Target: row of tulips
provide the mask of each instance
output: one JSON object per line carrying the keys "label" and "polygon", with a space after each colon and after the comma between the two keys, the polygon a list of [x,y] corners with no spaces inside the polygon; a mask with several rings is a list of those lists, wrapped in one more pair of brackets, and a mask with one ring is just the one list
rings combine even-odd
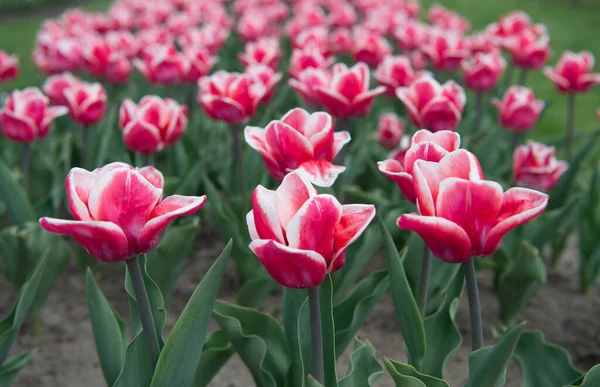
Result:
{"label": "row of tulips", "polygon": [[[335,363],[384,292],[390,288],[410,364],[383,360],[396,385],[448,386],[443,379],[444,364],[461,339],[453,317],[465,282],[469,301],[472,353],[469,359],[469,386],[501,385],[507,360],[526,337],[554,357],[533,358],[536,372],[551,363],[555,386],[567,385],[583,375],[571,365],[568,355],[517,323],[518,313],[546,279],[540,250],[549,244],[560,254],[559,226],[572,230],[566,217],[574,212],[573,181],[594,141],[573,156],[575,94],[585,92],[600,81],[590,53],[563,53],[556,67],[543,70],[560,92],[569,94],[566,153],[571,165],[556,159],[555,148],[531,141],[521,146],[522,136],[534,128],[546,104],[524,85],[527,71],[543,69],[550,55],[548,32],[522,12],[507,14],[481,32],[465,35],[471,26],[464,17],[437,4],[428,9],[427,24],[417,20],[421,5],[412,0],[299,1],[289,4],[276,0],[201,1],[183,0],[119,0],[104,14],[71,10],[41,26],[33,56],[34,63],[49,76],[43,87],[11,91],[0,113],[0,126],[7,139],[27,144],[47,137],[53,119],[58,129],[49,140],[72,152],[65,114],[82,126],[80,169],[67,157],[66,201],[74,220],[44,216],[38,221],[47,232],[71,235],[94,259],[108,263],[125,262],[132,337],[126,338],[120,317],[104,297],[89,271],[86,275],[86,293],[102,372],[109,386],[205,386],[235,349],[249,369],[258,386],[370,386],[383,370],[369,342],[356,338],[349,375],[338,382]],[[165,307],[186,254],[183,239],[194,242],[197,223],[184,221],[167,229],[177,218],[196,214],[206,204],[223,237],[233,238],[205,276],[165,342],[163,335]],[[485,347],[476,273],[487,265],[494,265],[501,315],[508,326],[497,345]],[[124,146],[141,156],[134,162],[99,163],[89,156],[102,146],[87,137],[108,138],[113,125],[121,127]],[[10,171],[0,164],[7,209],[18,229],[36,227],[18,220],[34,211]],[[236,305],[215,301],[228,255],[234,256],[242,284]],[[17,305],[26,310],[50,262],[42,258],[30,279],[22,282]],[[275,284],[283,285],[282,323],[258,310]],[[18,76],[17,59],[0,52],[0,83]],[[386,250],[387,268],[358,280],[381,248]],[[228,125],[232,150],[227,152],[211,135],[225,129],[209,119]],[[23,184],[28,192],[30,153],[26,144],[22,166]],[[598,269],[591,260],[585,264],[587,283],[594,283]],[[597,367],[590,370],[581,384],[593,386],[600,376]],[[510,142],[493,122],[515,133],[507,153],[499,143]],[[505,153],[512,155],[512,188],[505,191],[501,184],[510,180]],[[221,328],[205,340],[211,314]],[[397,185],[398,191],[372,173],[377,169]],[[593,210],[588,213],[589,230],[600,227]],[[272,180],[255,171],[259,156]],[[469,108],[464,87],[474,92],[475,107]],[[521,68],[520,86],[512,85],[514,67]],[[112,160],[131,160],[130,154],[111,153]],[[137,99],[129,88],[108,87],[108,83],[133,85]],[[404,120],[395,112],[398,99],[406,112]],[[229,169],[218,159],[224,155],[235,161]],[[520,269],[531,262],[539,268],[531,274]],[[197,104],[193,92],[183,84],[198,84]],[[181,161],[191,155],[198,160],[192,167]],[[19,238],[10,228],[8,247]],[[144,83],[136,82],[133,67],[144,77]],[[525,362],[524,373],[531,374],[533,363]],[[594,241],[581,245],[596,252]],[[300,100],[289,98],[288,89],[295,91]],[[458,79],[438,82],[448,74]],[[0,248],[5,261],[10,249]],[[90,76],[104,83],[87,83]],[[378,216],[379,228],[370,225]],[[401,53],[388,41],[394,39]],[[0,364],[10,366],[4,355]]]}

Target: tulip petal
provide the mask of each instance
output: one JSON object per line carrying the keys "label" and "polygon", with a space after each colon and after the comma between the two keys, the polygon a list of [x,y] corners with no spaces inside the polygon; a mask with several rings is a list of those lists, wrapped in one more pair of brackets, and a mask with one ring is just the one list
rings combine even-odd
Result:
{"label": "tulip petal", "polygon": [[251,209],[246,216],[246,220],[249,232],[252,241],[253,240],[260,239],[260,238],[256,229],[256,226],[254,220],[254,215],[252,210]]}
{"label": "tulip petal", "polygon": [[352,103],[352,117],[363,117],[368,114],[368,113],[371,108],[374,98],[385,93],[386,89],[384,86],[379,86],[374,89],[369,90],[356,96]]}
{"label": "tulip petal", "polygon": [[281,167],[295,169],[302,160],[308,159],[313,157],[313,149],[312,145],[300,132],[288,125],[280,121],[271,121],[265,130],[265,134],[266,142],[270,148],[271,154]]}
{"label": "tulip petal", "polygon": [[73,216],[76,220],[87,221],[93,220],[88,209],[88,204],[89,196],[96,183],[96,178],[95,174],[84,169],[80,168],[73,168],[66,177],[65,185],[70,209]]}
{"label": "tulip petal", "polygon": [[128,148],[135,151],[145,153],[152,153],[158,151],[161,144],[161,138],[158,128],[144,121],[133,121],[123,129],[123,141]]}
{"label": "tulip petal", "polygon": [[546,208],[548,201],[548,195],[537,191],[525,188],[511,188],[504,193],[502,206],[498,218],[498,222],[491,230],[484,245],[483,254],[485,256],[489,255],[496,251],[499,247],[505,234],[514,228],[527,222],[542,213]]}
{"label": "tulip petal", "polygon": [[321,159],[314,159],[303,162],[295,171],[303,176],[313,184],[320,187],[330,187],[335,183],[336,177],[347,169],[343,166],[337,166],[328,161]]}
{"label": "tulip petal", "polygon": [[243,122],[247,119],[244,107],[232,99],[225,97],[216,97],[213,95],[200,94],[200,103],[207,114],[214,119],[222,120],[230,124],[235,124]]}
{"label": "tulip petal", "polygon": [[20,142],[31,142],[37,139],[38,131],[37,127],[31,119],[25,116],[21,117],[16,115],[11,111],[4,109],[0,112],[0,126],[4,135],[10,140]]}
{"label": "tulip petal", "polygon": [[552,68],[547,67],[543,71],[543,72],[546,76],[548,78],[556,85],[559,90],[569,90],[570,88],[570,82],[565,78],[559,74]]}
{"label": "tulip petal", "polygon": [[333,156],[334,159],[339,153],[343,147],[345,145],[351,141],[351,136],[349,132],[347,131],[343,131],[339,132],[334,132]]}
{"label": "tulip petal", "polygon": [[269,274],[278,282],[284,286],[292,288],[309,288],[317,286],[321,284],[325,277],[327,268],[325,259],[317,253],[313,251],[308,251],[291,248],[271,240],[265,240],[259,239],[251,242],[249,247],[259,259]]}
{"label": "tulip petal", "polygon": [[72,221],[45,217],[40,219],[41,226],[48,231],[54,233],[71,235],[90,255],[99,260],[109,263],[115,262],[129,258],[128,240],[122,229],[112,222],[94,221]]}
{"label": "tulip petal", "polygon": [[398,226],[404,229],[416,232],[425,242],[435,256],[444,261],[450,263],[463,263],[471,259],[471,243],[467,234],[460,226],[446,219],[433,216],[422,216],[415,214],[403,214],[398,220]]}
{"label": "tulip petal", "polygon": [[318,193],[314,187],[304,178],[299,174],[295,172],[291,172],[285,176],[282,182],[276,191],[277,194],[276,209],[277,214],[282,227],[285,231],[289,222],[294,216],[306,201],[313,197],[317,196]]}
{"label": "tulip petal", "polygon": [[178,217],[193,214],[202,208],[206,200],[206,196],[197,197],[193,196],[172,195],[166,198],[159,205],[155,207],[151,213],[148,221],[143,228],[139,236],[138,242],[141,252],[147,252],[153,249],[157,246],[164,231],[173,220]]}
{"label": "tulip petal", "polygon": [[152,166],[147,166],[140,168],[136,168],[139,173],[155,187],[159,189],[163,189],[164,185],[164,177],[162,173],[157,169]]}
{"label": "tulip petal", "polygon": [[412,176],[404,171],[401,164],[397,160],[389,159],[384,161],[378,162],[378,170],[395,182],[405,198],[412,203],[416,203],[416,196]]}
{"label": "tulip petal", "polygon": [[434,97],[428,104],[422,108],[420,112],[423,126],[433,132],[437,132],[443,130],[453,131],[461,120],[461,112],[447,97]]}
{"label": "tulip petal", "polygon": [[449,152],[456,150],[460,147],[460,134],[453,131],[444,131],[432,132],[425,129],[421,129],[416,132],[413,136],[411,141],[411,145],[413,145],[424,142],[431,142],[436,144],[440,146]]}
{"label": "tulip petal", "polygon": [[355,205],[342,205],[342,215],[340,220],[336,225],[334,231],[334,254],[331,266],[336,266],[336,261],[341,254],[345,253],[347,247],[359,238],[368,226],[375,216],[376,212],[375,206],[371,205],[353,204]]}
{"label": "tulip petal", "polygon": [[[294,108],[284,115],[280,120],[305,135],[304,130],[305,124],[311,114],[305,110],[301,108]],[[307,138],[310,136],[306,136]]]}
{"label": "tulip petal", "polygon": [[331,114],[337,118],[347,118],[351,115],[350,106],[350,102],[342,95],[331,89],[319,86],[315,89],[320,101],[327,109]]}
{"label": "tulip petal", "polygon": [[272,239],[285,244],[285,240],[277,211],[278,199],[276,192],[267,189],[259,185],[254,191],[252,195],[252,204],[255,226],[258,234],[261,239]]}

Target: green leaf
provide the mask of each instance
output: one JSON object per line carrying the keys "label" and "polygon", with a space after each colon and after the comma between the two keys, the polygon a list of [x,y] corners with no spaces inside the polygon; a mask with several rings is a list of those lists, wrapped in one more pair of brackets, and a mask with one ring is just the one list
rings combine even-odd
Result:
{"label": "green leaf", "polygon": [[554,209],[545,213],[540,220],[536,221],[535,224],[539,226],[530,239],[533,245],[541,249],[547,243],[552,241],[556,236],[558,230],[567,227],[574,220],[578,213],[578,208],[581,203],[582,195],[577,195],[570,198],[562,207]]}
{"label": "green leaf", "polygon": [[592,368],[584,375],[568,386],[564,387],[596,387],[600,385],[600,365],[597,365]]}
{"label": "green leaf", "polygon": [[126,327],[124,322],[117,312],[103,295],[96,282],[90,269],[88,268],[85,275],[86,287],[86,297],[89,310],[94,339],[102,372],[108,386],[113,385],[120,373],[123,366],[126,346]]}
{"label": "green leaf", "polygon": [[336,357],[340,356],[356,334],[364,322],[366,318],[389,287],[390,281],[386,270],[374,272],[358,284],[356,288],[349,297],[341,303],[335,306],[333,310],[334,319],[336,323],[335,345],[336,347]]}
{"label": "green leaf", "polygon": [[469,368],[469,379],[464,387],[476,387],[487,386],[492,387],[497,386],[499,387],[504,385],[506,375],[505,370],[506,363],[512,354],[518,342],[526,323],[522,323],[509,331],[496,345],[485,347],[471,353],[468,358]]}
{"label": "green leaf", "polygon": [[180,182],[175,191],[176,192],[181,195],[190,195],[192,196],[197,195],[201,183],[204,170],[204,160],[199,159],[182,178]]}
{"label": "green leaf", "polygon": [[[286,383],[286,387],[303,387],[305,382],[305,358],[303,348],[310,347],[310,329],[307,310],[307,291],[304,289],[295,289],[283,287],[282,310],[282,319],[286,337],[291,348],[292,365],[287,376]],[[306,362],[307,366],[311,362],[307,360]]]}
{"label": "green leaf", "polygon": [[[144,282],[148,295],[156,329],[161,349],[164,343],[162,336],[162,332],[166,321],[166,312],[162,295],[158,286],[148,274],[145,256],[140,256],[140,265]],[[142,330],[138,307],[131,279],[128,270],[126,274],[125,286],[128,297],[131,336],[135,338]]]}
{"label": "green leaf", "polygon": [[14,304],[9,315],[0,322],[0,365],[4,363],[15,340],[21,326],[26,317],[29,310],[33,303],[49,259],[46,253],[40,260],[35,270],[30,277],[21,288],[17,296]]}
{"label": "green leaf", "polygon": [[150,364],[150,360],[148,356],[147,345],[144,337],[143,332],[139,332],[129,344],[126,349],[125,354],[123,367],[119,376],[113,385],[113,387],[149,387],[152,379],[152,372]]}
{"label": "green leaf", "polygon": [[147,254],[147,269],[150,276],[157,284],[167,305],[176,286],[177,281],[183,270],[186,258],[190,255],[198,234],[199,224],[198,218],[194,218],[191,222],[185,224],[168,227],[157,248]]}
{"label": "green leaf", "polygon": [[225,364],[235,352],[233,347],[227,338],[223,331],[219,330],[210,335],[205,341],[200,361],[192,382],[191,387],[205,387]]}
{"label": "green leaf", "polygon": [[347,374],[343,379],[339,381],[339,387],[371,387],[376,380],[383,374],[384,370],[382,366],[376,358],[375,350],[369,341],[356,338],[354,344],[354,350],[350,355],[350,362]]}
{"label": "green leaf", "polygon": [[321,316],[322,340],[323,350],[324,384],[328,387],[337,387],[336,359],[335,327],[333,309],[333,285],[331,275],[327,275],[324,281],[319,287],[320,312]]}
{"label": "green leaf", "polygon": [[272,316],[264,314],[256,310],[217,301],[213,311],[213,316],[235,349],[250,371],[258,387],[277,387],[282,386],[291,363],[291,352],[284,333],[280,325]]}
{"label": "green leaf", "polygon": [[260,308],[264,303],[269,294],[278,286],[277,282],[275,281],[265,272],[263,276],[259,276],[256,278],[247,280],[241,287],[236,296],[237,303],[242,306],[254,308]]}
{"label": "green leaf", "polygon": [[307,379],[307,387],[324,387],[323,384],[319,383],[312,375],[309,375]]}
{"label": "green leaf", "polygon": [[511,258],[507,268],[501,275],[498,281],[497,294],[500,306],[500,315],[505,324],[511,326],[515,325],[516,319],[521,311],[525,306],[537,293],[542,284],[546,283],[546,268],[537,248],[530,245],[527,241],[523,241],[516,256]]}
{"label": "green leaf", "polygon": [[0,368],[0,387],[10,387],[17,375],[20,371],[36,353],[36,350],[34,349],[14,356],[5,361],[3,365]]}
{"label": "green leaf", "polygon": [[427,317],[424,322],[427,344],[426,357],[423,359],[421,371],[426,374],[439,378],[443,378],[443,373],[446,362],[448,358],[454,351],[460,347],[462,340],[461,334],[455,323],[455,317],[458,307],[464,281],[464,277],[461,270],[455,273],[453,280],[445,293],[444,301],[440,308],[433,314]]}
{"label": "green leaf", "polygon": [[0,198],[5,204],[12,221],[16,224],[22,227],[29,221],[36,221],[36,215],[32,205],[27,198],[27,196],[22,186],[17,180],[6,164],[0,159]]}
{"label": "green leaf", "polygon": [[201,354],[213,307],[232,247],[232,241],[230,241],[205,275],[191,297],[188,303],[178,319],[161,352],[158,360],[151,386],[159,387],[163,386],[182,387],[187,387],[191,384],[200,360]]}
{"label": "green leaf", "polygon": [[402,387],[449,387],[449,385],[443,380],[432,376],[419,373],[415,368],[410,365],[397,362],[390,359],[384,356],[384,363],[387,369],[397,386]]}
{"label": "green leaf", "polygon": [[537,330],[529,330],[522,333],[514,352],[514,357],[517,361],[522,371],[523,379],[523,387],[529,387],[561,385],[567,384],[581,376],[581,372],[574,367],[567,351],[560,347],[546,342],[543,333]]}
{"label": "green leaf", "polygon": [[[425,357],[426,351],[426,340],[423,320],[420,315],[417,305],[406,276],[402,262],[395,245],[380,216],[378,216],[379,225],[384,239],[384,244],[386,252],[392,297],[398,320],[404,338],[408,353],[413,364],[417,364]],[[406,255],[406,248],[402,254]]]}

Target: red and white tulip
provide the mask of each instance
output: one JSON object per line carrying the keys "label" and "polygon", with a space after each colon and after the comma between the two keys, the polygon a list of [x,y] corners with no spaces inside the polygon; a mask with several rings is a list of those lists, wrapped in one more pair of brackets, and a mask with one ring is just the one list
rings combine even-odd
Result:
{"label": "red and white tulip", "polygon": [[562,54],[556,67],[552,68],[551,67],[544,69],[544,73],[555,85],[559,92],[564,93],[580,93],[587,92],[591,87],[600,83],[600,73],[591,73],[594,65],[594,55],[587,51],[576,53],[567,51]]}
{"label": "red and white tulip", "polygon": [[528,141],[526,145],[523,145],[516,148],[513,155],[513,177],[516,185],[546,192],[550,191],[558,182],[568,168],[568,163],[564,161],[558,161],[555,156],[555,148],[533,141]]}
{"label": "red and white tulip", "polygon": [[526,131],[530,129],[536,124],[545,105],[543,101],[535,99],[534,91],[522,86],[511,86],[506,92],[502,100],[494,99],[492,101],[493,105],[498,109],[500,115],[499,119],[502,126],[507,129],[520,132]]}
{"label": "red and white tulip", "polygon": [[70,87],[64,90],[64,94],[69,112],[70,116],[74,121],[84,125],[92,124],[96,123],[102,119],[107,106],[107,97],[104,87],[99,83],[88,83],[81,81],[74,84]]}

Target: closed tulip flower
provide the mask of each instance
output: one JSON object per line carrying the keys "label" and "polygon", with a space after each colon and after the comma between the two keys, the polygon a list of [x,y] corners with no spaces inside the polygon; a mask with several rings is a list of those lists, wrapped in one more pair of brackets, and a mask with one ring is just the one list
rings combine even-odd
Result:
{"label": "closed tulip flower", "polygon": [[246,217],[252,241],[249,246],[271,276],[282,285],[291,288],[309,288],[317,286],[322,283],[326,275],[340,269],[345,261],[346,250],[351,243],[358,239],[375,216],[375,206],[360,204],[341,205],[334,196],[323,194],[319,195],[315,189],[297,173],[292,172],[286,176],[276,191],[268,190],[261,186],[256,187],[252,197],[252,209]]}
{"label": "closed tulip flower", "polygon": [[126,99],[121,106],[119,116],[119,123],[122,130],[124,143],[130,150],[146,153],[157,152],[174,143],[183,135],[187,125],[187,107],[179,105],[176,101],[168,98],[164,100],[157,96],[144,96],[137,106],[131,99]]}
{"label": "closed tulip flower", "polygon": [[86,125],[96,123],[102,119],[107,105],[107,98],[105,90],[100,83],[88,83],[81,81],[66,89],[64,93],[71,118],[76,122]]}
{"label": "closed tulip flower", "polygon": [[97,77],[99,77],[105,74],[108,68],[113,53],[108,43],[103,38],[94,38],[82,45],[82,51],[81,56],[84,69],[91,74]]}
{"label": "closed tulip flower", "polygon": [[493,89],[497,84],[506,66],[506,62],[499,52],[495,52],[491,53],[477,53],[462,63],[462,68],[464,76],[464,83],[467,88],[479,93],[484,93]]}
{"label": "closed tulip flower", "polygon": [[558,63],[555,68],[546,68],[544,71],[545,75],[553,82],[558,90],[563,93],[582,93],[588,91],[591,87],[600,83],[600,73],[591,73],[594,65],[594,55],[590,52],[584,52],[576,53],[569,51],[565,51],[562,55]]}
{"label": "closed tulip flower", "polygon": [[512,229],[527,222],[542,213],[547,206],[548,196],[540,192],[524,188],[512,188],[504,192],[499,183],[484,180],[477,159],[467,151],[460,150],[447,154],[438,164],[421,160],[416,161],[414,167],[415,185],[419,214],[403,214],[398,220],[398,226],[404,229],[413,231],[420,235],[436,257],[448,263],[464,263],[475,257],[492,255],[500,247],[503,237]]}
{"label": "closed tulip flower", "polygon": [[386,148],[391,149],[396,148],[400,143],[404,130],[402,121],[399,116],[391,112],[386,114],[383,114],[379,117],[377,129],[378,135],[378,142]]}
{"label": "closed tulip flower", "polygon": [[19,71],[19,63],[17,57],[8,54],[0,49],[0,84],[14,79],[18,77]]}
{"label": "closed tulip flower", "polygon": [[23,90],[14,90],[8,97],[5,102],[4,106],[0,111],[0,128],[5,136],[9,139],[16,142],[29,143],[42,138],[48,135],[52,120],[67,113],[67,108],[60,106],[53,107],[48,106],[49,100],[39,89],[31,87]]}
{"label": "closed tulip flower", "polygon": [[455,12],[449,10],[444,7],[440,4],[436,3],[437,4],[432,5],[428,12],[428,20],[433,24],[443,29],[448,30],[452,30],[460,32],[465,32],[469,30],[470,24],[466,18]]}
{"label": "closed tulip flower", "polygon": [[262,103],[267,103],[273,98],[277,84],[279,83],[282,77],[282,74],[265,65],[262,65],[252,65],[246,68],[245,73],[250,76],[255,83],[260,83],[265,87],[263,98],[259,101]]}
{"label": "closed tulip flower", "polygon": [[539,36],[528,30],[519,35],[504,39],[504,46],[511,54],[513,63],[517,66],[526,69],[538,70],[542,68],[547,61],[550,55],[550,49],[549,47],[550,39],[548,35],[543,35]]}
{"label": "closed tulip flower", "polygon": [[403,103],[409,112],[412,122],[419,128],[425,128],[433,132],[444,130],[454,130],[460,121],[462,116],[463,109],[466,102],[466,97],[463,88],[452,80],[441,85],[431,76],[426,74],[421,76],[416,80],[407,88],[398,88],[396,92],[398,97]]}
{"label": "closed tulip flower", "polygon": [[206,196],[196,197],[175,195],[162,199],[163,191],[163,175],[152,167],[137,169],[123,163],[113,163],[89,172],[80,168],[73,168],[68,175],[65,184],[71,212],[75,220],[67,220],[43,217],[39,222],[48,232],[71,235],[94,258],[109,263],[121,261],[153,250],[159,243],[163,232],[172,221],[178,217],[195,213],[205,204]]}
{"label": "closed tulip flower", "polygon": [[250,119],[254,114],[258,105],[267,91],[261,82],[255,82],[248,74],[232,73],[224,71],[218,71],[211,75],[200,78],[199,83],[199,102],[207,114],[214,119],[221,120],[231,124],[236,124],[244,122]]}
{"label": "closed tulip flower", "polygon": [[247,143],[260,153],[271,176],[280,182],[288,172],[296,171],[314,184],[323,187],[329,187],[334,183],[338,175],[344,171],[346,167],[333,165],[332,162],[344,145],[350,141],[350,134],[346,131],[334,132],[333,119],[328,113],[318,112],[311,114],[300,108],[296,108],[287,113],[282,119],[270,122],[265,129],[248,126],[245,130],[245,138]]}
{"label": "closed tulip flower", "polygon": [[364,63],[360,62],[349,68],[344,64],[335,64],[332,69],[332,74],[328,85],[317,87],[316,90],[321,102],[334,117],[344,119],[352,117],[364,117],[369,111],[375,97],[385,92],[385,87],[381,86],[369,90],[369,67]]}
{"label": "closed tulip flower", "polygon": [[334,54],[342,55],[350,53],[352,49],[353,43],[352,36],[350,30],[347,28],[340,27],[333,30],[330,36],[329,44],[330,48],[329,50]]}
{"label": "closed tulip flower", "polygon": [[126,57],[118,55],[114,55],[111,59],[105,72],[103,75],[107,82],[111,84],[124,84],[128,82],[130,78],[133,68],[130,61]]}
{"label": "closed tulip flower", "polygon": [[429,26],[426,25],[411,19],[399,26],[393,33],[399,47],[403,50],[409,52],[421,49],[428,40],[429,38]]}
{"label": "closed tulip flower", "polygon": [[183,56],[176,49],[173,45],[166,44],[164,45],[155,45],[148,48],[144,49],[142,59],[137,59],[133,62],[136,67],[151,84],[177,84],[181,82],[188,70],[188,63]]}
{"label": "closed tulip flower", "polygon": [[74,76],[70,73],[66,72],[61,74],[52,75],[47,78],[42,88],[45,95],[50,99],[50,103],[56,105],[67,106],[68,103],[64,94],[65,90],[82,81],[80,79]]}
{"label": "closed tulip flower", "polygon": [[386,86],[386,95],[390,97],[396,97],[396,89],[399,87],[408,87],[416,78],[425,73],[416,71],[413,68],[410,59],[405,56],[386,56],[374,72],[374,77],[380,85]]}
{"label": "closed tulip flower", "polygon": [[333,57],[325,57],[316,47],[310,46],[304,49],[293,49],[288,70],[291,77],[297,78],[301,72],[309,68],[326,69],[333,63],[334,59]]}
{"label": "closed tulip flower", "polygon": [[302,99],[305,104],[311,107],[318,107],[322,105],[319,93],[316,91],[320,87],[327,87],[330,77],[329,73],[326,70],[313,68],[308,68],[300,73],[297,79],[291,77],[288,81],[289,87],[295,91]]}
{"label": "closed tulip flower", "polygon": [[281,57],[281,51],[278,39],[273,37],[265,37],[254,42],[250,42],[246,44],[244,53],[239,54],[239,60],[244,66],[257,65],[265,65],[276,71],[278,66],[279,60]]}
{"label": "closed tulip flower", "polygon": [[187,72],[184,73],[183,77],[183,81],[187,83],[197,83],[200,78],[209,74],[210,70],[218,60],[215,57],[211,55],[209,51],[199,46],[186,49],[183,53],[183,56],[187,63]]}
{"label": "closed tulip flower", "polygon": [[468,41],[461,35],[455,32],[444,30],[434,30],[434,32],[430,32],[430,36],[427,44],[423,45],[422,50],[426,55],[436,70],[447,71],[457,70],[460,66],[461,62],[471,54],[468,45]]}
{"label": "closed tulip flower", "polygon": [[376,67],[385,57],[391,54],[392,49],[385,37],[375,32],[360,27],[356,27],[353,32],[353,40],[352,52],[355,62],[363,62],[372,68]]}
{"label": "closed tulip flower", "polygon": [[563,161],[558,161],[555,156],[555,148],[539,143],[532,141],[528,141],[527,145],[523,145],[516,148],[513,155],[513,175],[515,184],[519,186],[530,188],[546,192],[550,191],[558,182],[561,177],[568,168],[568,163]]}
{"label": "closed tulip flower", "polygon": [[416,194],[414,188],[414,178],[413,173],[416,160],[423,160],[431,162],[438,162],[449,153],[458,149],[460,145],[460,138],[459,134],[451,131],[441,131],[434,133],[423,129],[416,132],[413,136],[408,147],[398,152],[392,152],[388,160],[378,162],[378,169],[385,175],[396,183],[404,197],[412,203],[416,203]]}
{"label": "closed tulip flower", "polygon": [[537,122],[545,104],[540,100],[536,100],[533,91],[523,86],[511,86],[506,92],[502,100],[493,99],[492,102],[499,112],[500,116],[500,124],[505,128],[514,131],[522,132],[531,129]]}

